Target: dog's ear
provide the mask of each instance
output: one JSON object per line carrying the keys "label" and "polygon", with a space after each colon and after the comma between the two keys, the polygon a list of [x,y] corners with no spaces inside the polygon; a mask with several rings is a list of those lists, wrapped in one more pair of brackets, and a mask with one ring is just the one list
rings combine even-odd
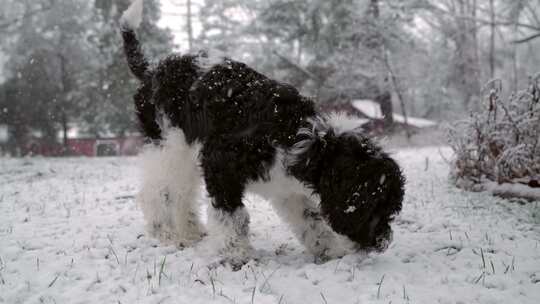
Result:
{"label": "dog's ear", "polygon": [[313,144],[312,151],[310,151],[312,158],[319,158],[324,159],[330,157],[332,157],[333,151],[336,145],[336,138],[335,131],[331,128],[322,133],[318,134],[313,140]]}
{"label": "dog's ear", "polygon": [[326,162],[328,157],[331,157],[333,147],[335,144],[335,135],[333,130],[321,126],[320,122],[316,121],[312,121],[308,127],[301,129],[294,139],[296,143],[290,151],[290,161],[287,165],[289,172],[293,175],[311,185],[315,190],[319,188],[319,184],[324,162]]}

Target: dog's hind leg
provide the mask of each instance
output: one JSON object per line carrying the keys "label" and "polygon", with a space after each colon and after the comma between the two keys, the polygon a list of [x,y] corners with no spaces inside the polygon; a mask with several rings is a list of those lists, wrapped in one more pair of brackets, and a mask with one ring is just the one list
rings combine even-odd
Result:
{"label": "dog's hind leg", "polygon": [[253,257],[253,249],[249,240],[249,214],[244,206],[240,206],[232,210],[222,208],[214,202],[218,201],[213,197],[212,204],[208,206],[208,225],[209,237],[213,243],[214,248],[223,258],[222,262],[229,264],[234,270],[238,270]]}
{"label": "dog's hind leg", "polygon": [[249,240],[249,215],[242,201],[247,176],[243,167],[245,163],[238,161],[238,154],[232,149],[228,149],[228,145],[212,144],[206,142],[202,152],[202,164],[207,191],[211,199],[211,204],[208,208],[208,226],[209,237],[218,253],[224,258],[222,262],[230,264],[234,270],[239,270],[252,257],[253,249]]}
{"label": "dog's hind leg", "polygon": [[314,254],[317,262],[323,262],[331,258],[335,258],[343,256],[354,251],[352,242],[334,232],[324,220],[319,209],[313,201],[304,194],[295,193],[280,199],[272,199],[271,203],[276,212],[284,221],[288,223],[296,237],[306,248],[310,253]]}
{"label": "dog's hind leg", "polygon": [[202,238],[204,231],[200,222],[197,202],[201,185],[201,178],[198,165],[198,147],[194,145],[188,145],[185,140],[183,132],[177,129],[171,129],[160,147],[148,147],[142,155],[143,163],[143,177],[142,188],[138,196],[138,201],[144,215],[147,225],[147,230],[154,236],[167,243],[172,243],[180,247],[190,246]]}

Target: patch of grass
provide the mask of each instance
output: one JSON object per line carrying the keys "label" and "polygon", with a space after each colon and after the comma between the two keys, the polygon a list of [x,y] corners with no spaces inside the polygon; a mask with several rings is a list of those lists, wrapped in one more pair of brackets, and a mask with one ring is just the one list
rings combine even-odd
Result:
{"label": "patch of grass", "polygon": [[485,275],[486,275],[485,271],[481,271],[483,272],[472,282],[475,284],[477,284],[480,280],[485,279]]}
{"label": "patch of grass", "polygon": [[258,287],[254,286],[252,291],[251,298],[251,304],[254,304],[255,293],[257,288]]}
{"label": "patch of grass", "polygon": [[406,288],[404,284],[403,286],[403,299],[408,302],[410,301],[410,299],[406,291]]}
{"label": "patch of grass", "polygon": [[59,277],[60,275],[60,273],[58,273],[53,280],[49,283],[48,288],[51,288],[55,283]]}
{"label": "patch of grass", "polygon": [[213,276],[210,276],[210,280],[212,288],[213,299],[215,299],[216,289],[214,280]]}
{"label": "patch of grass", "polygon": [[381,298],[380,297],[381,288],[385,277],[385,274],[383,274],[380,281],[377,283],[378,287],[377,292],[377,299]]}
{"label": "patch of grass", "polygon": [[262,274],[265,279],[265,280],[261,286],[260,286],[259,290],[260,292],[264,292],[264,288],[267,287],[269,290],[270,288],[270,286],[269,281],[279,269],[281,267],[277,267],[267,278],[264,274],[263,272]]}
{"label": "patch of grass", "polygon": [[320,293],[321,297],[324,303],[327,304],[328,304],[328,303],[323,293],[321,291]]}
{"label": "patch of grass", "polygon": [[158,285],[161,286],[161,281],[163,276],[167,277],[166,276],[165,273],[164,274],[166,260],[167,256],[165,256],[162,261],[161,264],[159,273],[158,278]]}
{"label": "patch of grass", "polygon": [[482,267],[485,271],[486,267],[486,264],[483,250],[484,249],[480,248],[481,257],[482,261]]}
{"label": "patch of grass", "polygon": [[110,244],[109,246],[109,250],[114,256],[116,260],[118,265],[120,265],[120,261],[117,254],[116,253],[115,249],[114,248],[112,238],[108,235],[107,234],[107,238]]}

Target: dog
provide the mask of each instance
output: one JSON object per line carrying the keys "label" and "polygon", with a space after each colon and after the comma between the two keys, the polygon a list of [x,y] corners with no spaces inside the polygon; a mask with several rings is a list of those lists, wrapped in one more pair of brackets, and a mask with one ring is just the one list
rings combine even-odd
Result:
{"label": "dog", "polygon": [[[358,130],[342,127],[345,117],[338,115],[325,116],[317,112],[313,101],[301,95],[294,87],[268,78],[243,63],[225,57],[215,58],[203,52],[193,55],[169,55],[152,67],[142,51],[136,33],[142,17],[142,0],[135,0],[122,16],[121,29],[128,66],[141,84],[134,97],[136,113],[143,133],[152,144],[144,154],[142,188],[138,198],[150,232],[163,241],[173,242],[179,246],[192,246],[208,233],[224,261],[238,268],[252,258],[253,250],[249,240],[249,215],[243,203],[244,194],[250,190],[270,201],[277,214],[289,225],[297,238],[316,259],[322,261],[360,250],[381,252],[387,248],[392,239],[391,220],[401,211],[405,180],[398,164],[378,146]],[[207,231],[199,218],[197,201],[200,191],[202,178],[209,196]]]}

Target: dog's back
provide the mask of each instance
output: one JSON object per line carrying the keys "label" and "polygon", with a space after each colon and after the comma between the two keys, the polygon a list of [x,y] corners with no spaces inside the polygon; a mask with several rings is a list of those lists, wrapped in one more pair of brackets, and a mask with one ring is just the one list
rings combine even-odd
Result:
{"label": "dog's back", "polygon": [[[222,63],[213,66],[208,70],[192,85],[189,97],[190,113],[197,113],[193,120],[193,125],[198,123],[201,129],[198,134],[200,138],[205,134],[212,136],[225,136],[242,138],[259,137],[264,136],[268,142],[281,146],[291,146],[293,138],[289,134],[295,134],[303,120],[316,114],[312,102],[300,95],[296,89],[291,86],[273,80],[259,73],[242,63],[225,58]],[[185,129],[188,133],[192,131],[189,127]]]}

